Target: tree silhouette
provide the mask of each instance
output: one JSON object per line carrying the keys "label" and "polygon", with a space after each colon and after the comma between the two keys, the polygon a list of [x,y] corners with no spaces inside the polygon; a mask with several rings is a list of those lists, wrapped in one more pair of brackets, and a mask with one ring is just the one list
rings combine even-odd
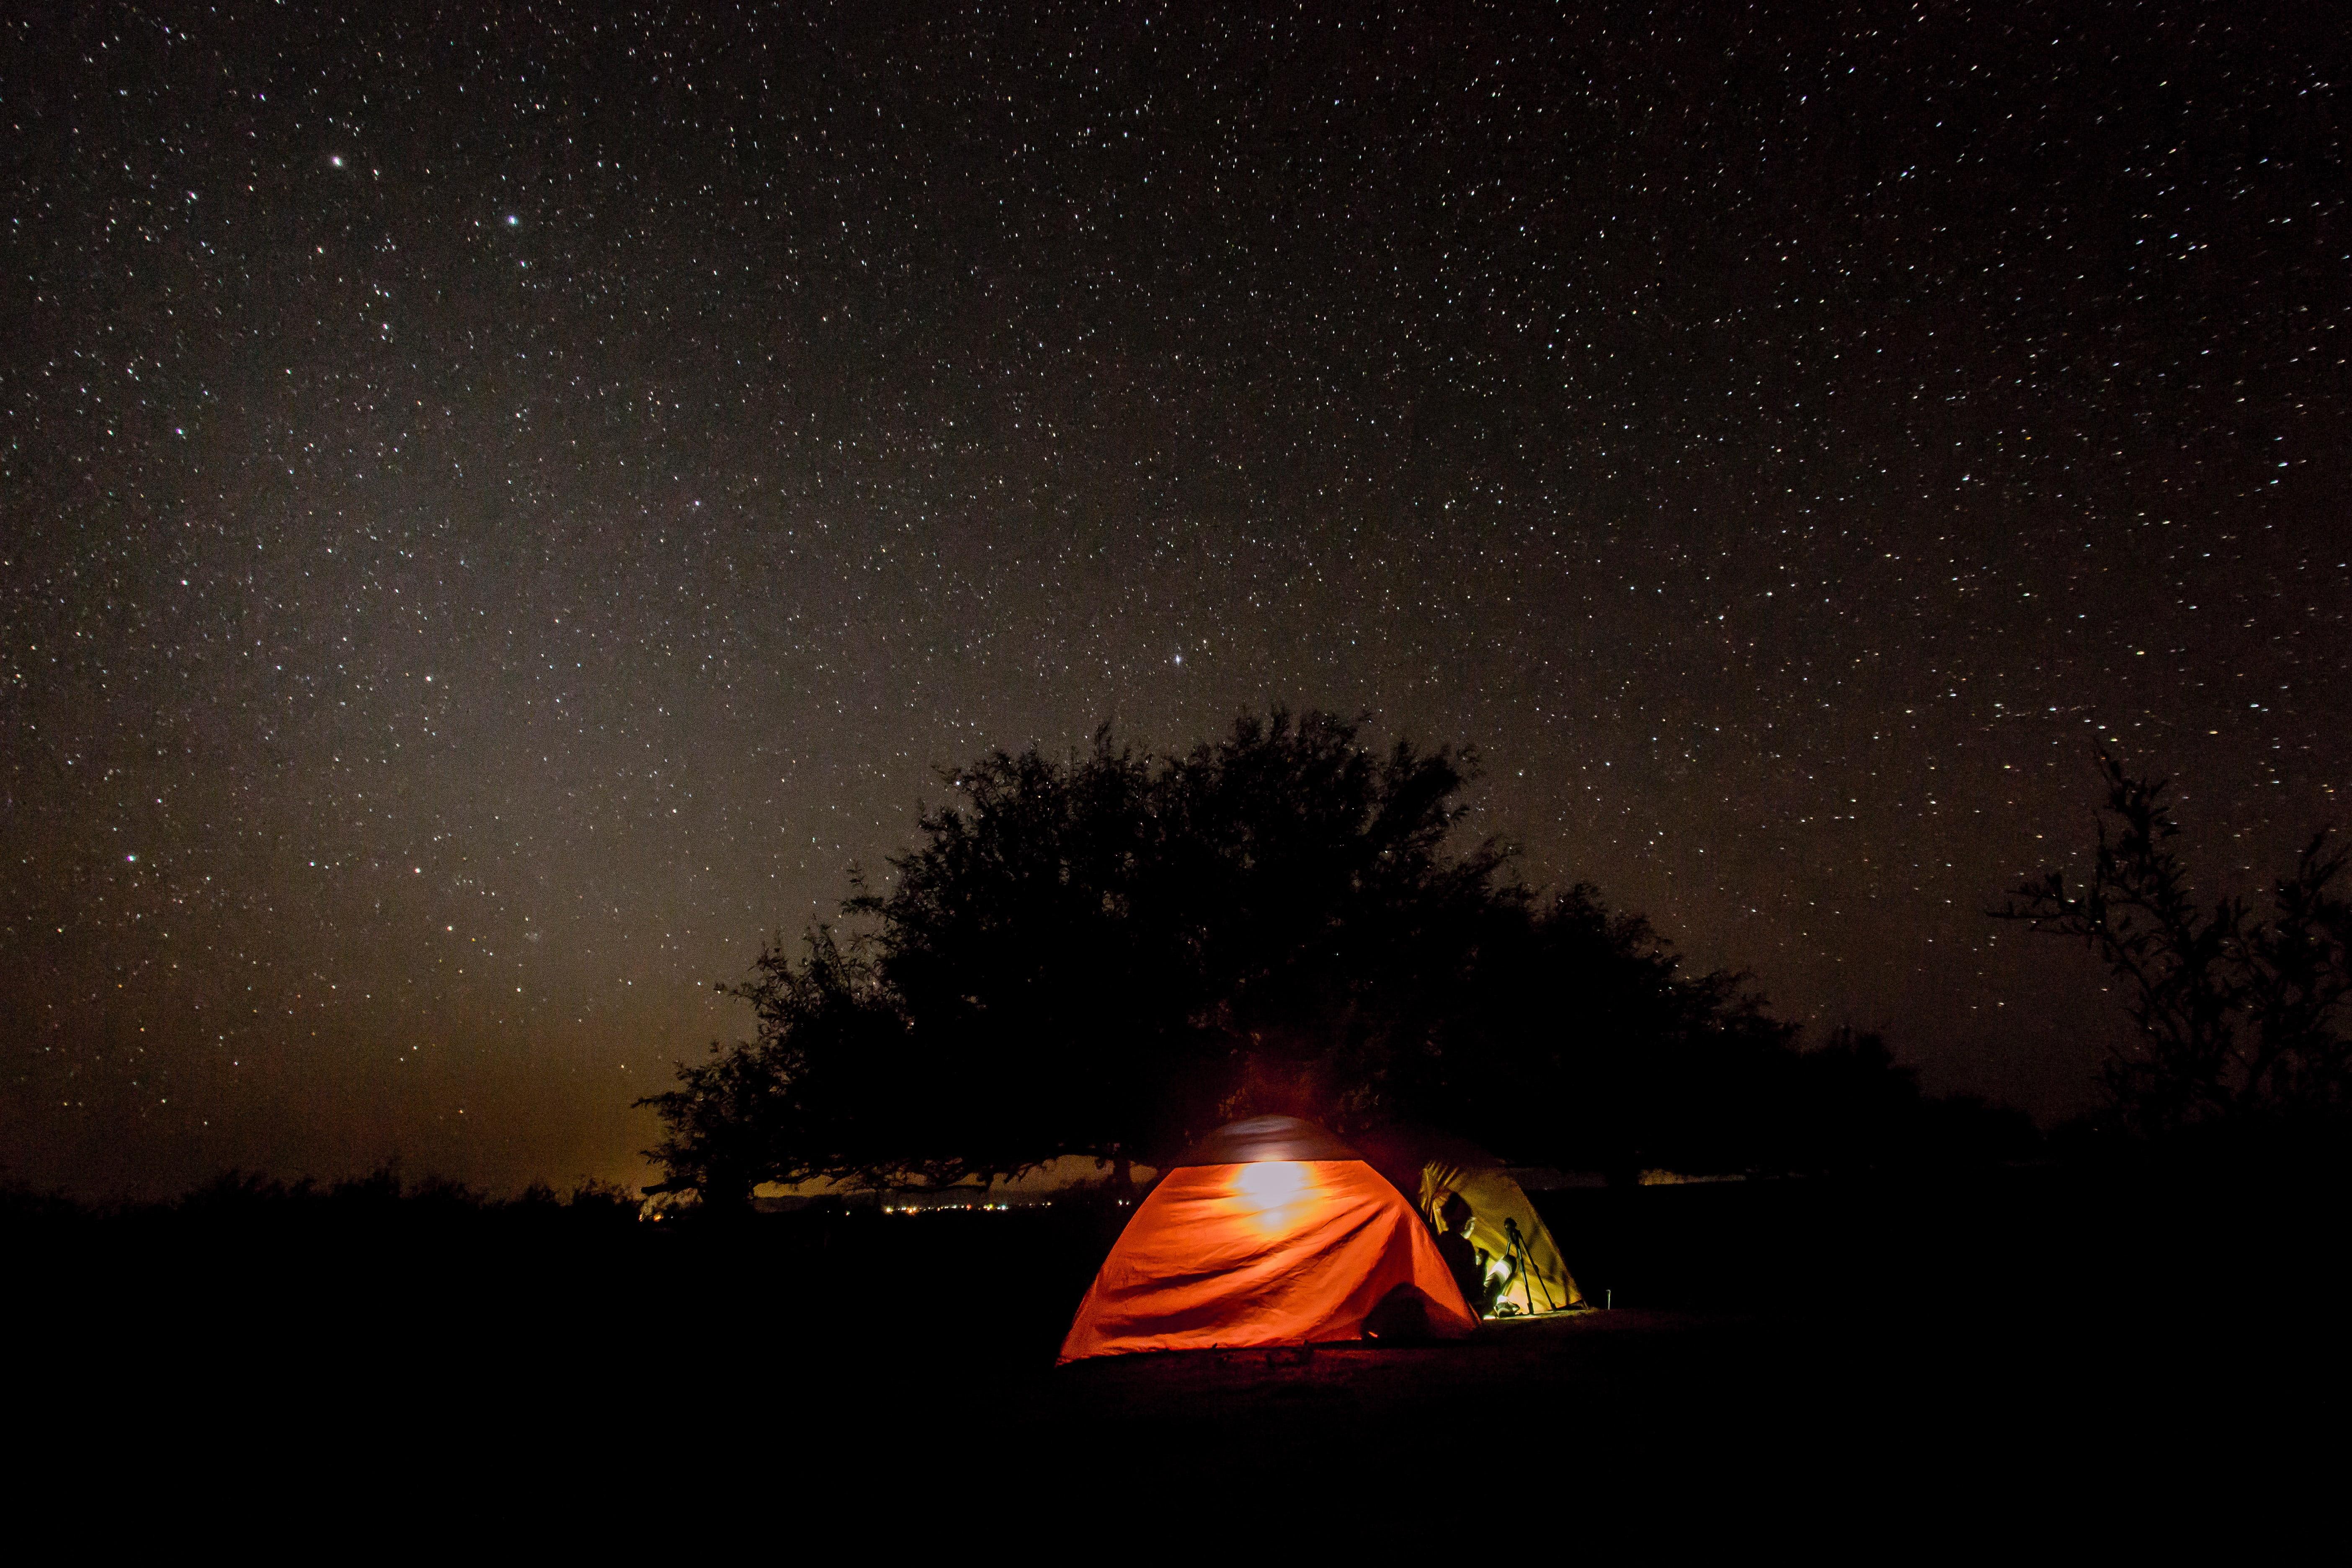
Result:
{"label": "tree silhouette", "polygon": [[1646,921],[1611,913],[1589,887],[1544,901],[1509,874],[1510,850],[1492,841],[1454,848],[1476,759],[1465,751],[1363,747],[1356,723],[1278,711],[1178,756],[1144,756],[1098,731],[1089,752],[1066,760],[998,752],[946,778],[954,798],[919,817],[919,837],[884,889],[859,889],[844,906],[859,936],[814,928],[797,953],[772,942],[747,984],[726,988],[753,1005],[756,1038],[681,1068],[676,1088],[646,1100],[663,1117],[665,1187],[740,1203],[757,1183],[819,1177],[933,1183],[1014,1173],[1065,1154],[1159,1164],[1235,1115],[1286,1111],[1345,1129],[1400,1116],[1442,1121],[1531,1162],[1732,1165],[1788,1159],[1788,1137],[1770,1124],[1795,1085],[1794,1030],[1769,1017],[1735,975],[1685,976]]}
{"label": "tree silhouette", "polygon": [[797,957],[772,943],[738,994],[755,1008],[756,1041],[682,1069],[677,1088],[651,1099],[668,1131],[652,1155],[706,1196],[816,1175],[946,1179],[1013,1172],[1067,1152],[1120,1161],[1163,1159],[1230,1116],[1273,1109],[1340,1116],[1375,1107],[1394,1059],[1468,976],[1466,952],[1493,912],[1522,910],[1527,894],[1500,876],[1507,854],[1494,844],[1447,854],[1472,759],[1401,743],[1382,757],[1358,744],[1358,727],[1322,714],[1274,714],[1179,757],[1146,758],[1099,731],[1089,754],[1069,761],[998,752],[947,779],[957,798],[920,817],[919,847],[898,859],[887,891],[858,891],[845,911],[873,929],[848,945],[820,926]]}
{"label": "tree silhouette", "polygon": [[2021,886],[1995,916],[2086,942],[2121,984],[2137,1034],[2135,1049],[2112,1055],[2103,1071],[2110,1110],[2132,1131],[2158,1135],[2224,1123],[2305,1121],[2338,1116],[2352,1100],[2352,1042],[2345,1032],[2345,1000],[2352,991],[2352,909],[2339,889],[2348,853],[2329,847],[2329,831],[2316,832],[2273,889],[2268,921],[2236,897],[2199,904],[2186,866],[2171,844],[2181,832],[2166,796],[2169,781],[2136,778],[2104,750],[2097,758],[2105,787],[2091,878],[2076,893],[2055,868]]}

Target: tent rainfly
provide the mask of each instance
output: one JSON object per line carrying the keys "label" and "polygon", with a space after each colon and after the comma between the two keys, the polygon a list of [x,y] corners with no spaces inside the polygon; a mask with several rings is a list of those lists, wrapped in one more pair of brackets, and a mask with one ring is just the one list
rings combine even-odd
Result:
{"label": "tent rainfly", "polygon": [[1419,1213],[1441,1234],[1449,1230],[1446,1199],[1457,1194],[1468,1207],[1467,1239],[1475,1251],[1496,1316],[1538,1315],[1586,1305],[1552,1236],[1517,1183],[1496,1157],[1470,1142],[1424,1128],[1398,1125],[1366,1134],[1360,1142],[1370,1163],[1403,1193],[1413,1197]]}
{"label": "tent rainfly", "polygon": [[1298,1345],[1362,1337],[1368,1319],[1409,1321],[1435,1336],[1461,1338],[1477,1326],[1425,1226],[1399,1191],[1351,1148],[1312,1122],[1271,1115],[1229,1123],[1171,1167],[1138,1208],[1087,1290],[1063,1346],[1059,1361],[1147,1351]]}

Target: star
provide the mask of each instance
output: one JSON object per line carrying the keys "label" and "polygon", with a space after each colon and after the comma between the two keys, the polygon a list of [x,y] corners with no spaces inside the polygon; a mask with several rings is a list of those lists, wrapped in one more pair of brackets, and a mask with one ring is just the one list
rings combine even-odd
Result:
{"label": "star", "polygon": [[[1565,34],[1508,0],[1494,19],[1440,33],[1269,30],[1244,49],[1213,6],[1171,18],[1132,58],[1064,23],[966,17],[904,34],[812,18],[791,43],[726,19],[688,37],[630,23],[584,33],[544,91],[530,43],[492,32],[463,73],[371,9],[330,39],[278,15],[60,55],[18,138],[44,181],[9,254],[30,325],[0,336],[0,446],[12,465],[0,678],[14,750],[0,826],[0,1016],[37,1021],[12,1068],[26,1105],[55,1100],[8,1181],[159,1194],[263,1158],[331,1178],[358,1150],[390,1150],[496,1189],[533,1178],[525,1148],[625,1183],[649,1138],[619,1099],[572,1086],[662,1070],[747,1024],[708,984],[739,979],[763,936],[836,914],[850,872],[905,850],[935,777],[1000,748],[1082,749],[1107,718],[1139,748],[1183,749],[1276,702],[1370,716],[1368,738],[1478,747],[1475,832],[1524,845],[1523,875],[1647,915],[1697,970],[1748,970],[1789,1020],[1875,1023],[1933,1087],[2010,1098],[2053,1120],[2084,1108],[2105,1015],[2060,961],[1995,931],[1981,910],[2082,837],[2096,739],[2180,783],[2199,837],[2253,868],[2292,853],[2352,786],[2352,570],[2341,552],[2345,192],[2327,142],[2290,132],[2342,98],[2321,61],[2246,28],[2139,28],[2079,7],[2030,38],[1928,6],[1893,49],[1857,24],[1716,23],[1653,7]],[[450,1143],[377,1061],[421,1038],[434,1092],[502,1135]],[[184,63],[206,51],[269,89],[191,108]],[[320,137],[370,149],[370,181],[316,183]],[[527,250],[481,241],[528,201],[551,222]],[[461,912],[495,957],[464,963],[428,940]],[[138,1038],[140,1090],[106,1042]],[[215,1057],[268,1068],[249,1095]]]}

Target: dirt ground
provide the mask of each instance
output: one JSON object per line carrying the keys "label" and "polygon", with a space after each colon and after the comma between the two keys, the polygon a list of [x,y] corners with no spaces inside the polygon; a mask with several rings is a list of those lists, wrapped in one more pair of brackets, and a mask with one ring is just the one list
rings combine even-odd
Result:
{"label": "dirt ground", "polygon": [[1126,1356],[1055,1366],[1061,1333],[1116,1229],[1047,1215],[773,1223],[731,1231],[539,1236],[451,1224],[299,1232],[276,1224],[92,1226],[17,1240],[8,1315],[14,1419],[77,1465],[100,1453],[363,1484],[414,1476],[512,1499],[557,1473],[627,1505],[714,1489],[743,1507],[787,1507],[873,1489],[1109,1500],[1157,1487],[1153,1531],[1181,1540],[1265,1496],[1314,1493],[1360,1521],[1413,1515],[1500,1530],[1492,1509],[1568,1500],[1649,1532],[1854,1510],[1862,1498],[1925,1497],[1922,1518],[2116,1504],[2116,1486],[2210,1498],[2228,1466],[2260,1463],[2266,1494],[2317,1493],[2297,1478],[2329,1451],[2280,1434],[2334,1422],[2344,1384],[2339,1203],[2158,1199],[2041,1181],[2009,1190],[1606,1194],[1549,1215],[1590,1292],[1613,1288],[1618,1310],[1487,1324],[1467,1342]]}
{"label": "dirt ground", "polygon": [[1770,1403],[1771,1376],[1758,1377],[1757,1352],[1771,1336],[1753,1321],[1664,1311],[1613,1310],[1489,1322],[1470,1341],[1400,1348],[1352,1342],[1293,1351],[1201,1352],[1110,1357],[1055,1368],[1028,1391],[1030,1416],[1042,1427],[1090,1431],[1210,1477],[1280,1468],[1339,1468],[1389,1461],[1399,1450],[1440,1454],[1470,1443],[1496,1462],[1543,1468],[1597,1442],[1643,1443],[1686,1416],[1695,1400],[1717,1411]]}
{"label": "dirt ground", "polygon": [[1622,1310],[1488,1321],[1472,1340],[1399,1348],[1358,1342],[1297,1349],[1192,1352],[1097,1358],[1055,1368],[1042,1398],[1068,1411],[1092,1411],[1102,1422],[1187,1423],[1204,1428],[1272,1425],[1335,1429],[1367,1419],[1451,1418],[1471,1410],[1492,1411],[1495,1427],[1508,1431],[1514,1407],[1603,1406],[1624,1400],[1634,1384],[1681,1377],[1688,1359],[1734,1356],[1754,1338],[1754,1325],[1682,1313]]}

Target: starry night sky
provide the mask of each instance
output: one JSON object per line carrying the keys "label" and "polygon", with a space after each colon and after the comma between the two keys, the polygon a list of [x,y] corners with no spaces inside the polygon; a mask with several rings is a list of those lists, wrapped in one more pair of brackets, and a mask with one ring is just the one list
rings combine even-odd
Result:
{"label": "starry night sky", "polygon": [[2210,888],[2261,876],[2352,786],[2345,90],[2350,50],[2326,6],[1336,7],[1270,13],[859,5],[614,25],[592,9],[15,6],[0,48],[0,1181],[163,1193],[230,1165],[336,1175],[386,1157],[507,1189],[534,1176],[635,1178],[650,1128],[627,1102],[748,1017],[713,992],[906,841],[936,769],[996,746],[1077,746],[1106,718],[1140,742],[1178,747],[1275,702],[1370,713],[1374,732],[1482,748],[1475,828],[1524,843],[1528,874],[1645,911],[1700,964],[1745,966],[1788,1017],[1879,1026],[1930,1083],[2070,1113],[2115,1023],[2086,958],[1983,918],[2016,877],[2084,844],[2096,741],[2174,775]]}

